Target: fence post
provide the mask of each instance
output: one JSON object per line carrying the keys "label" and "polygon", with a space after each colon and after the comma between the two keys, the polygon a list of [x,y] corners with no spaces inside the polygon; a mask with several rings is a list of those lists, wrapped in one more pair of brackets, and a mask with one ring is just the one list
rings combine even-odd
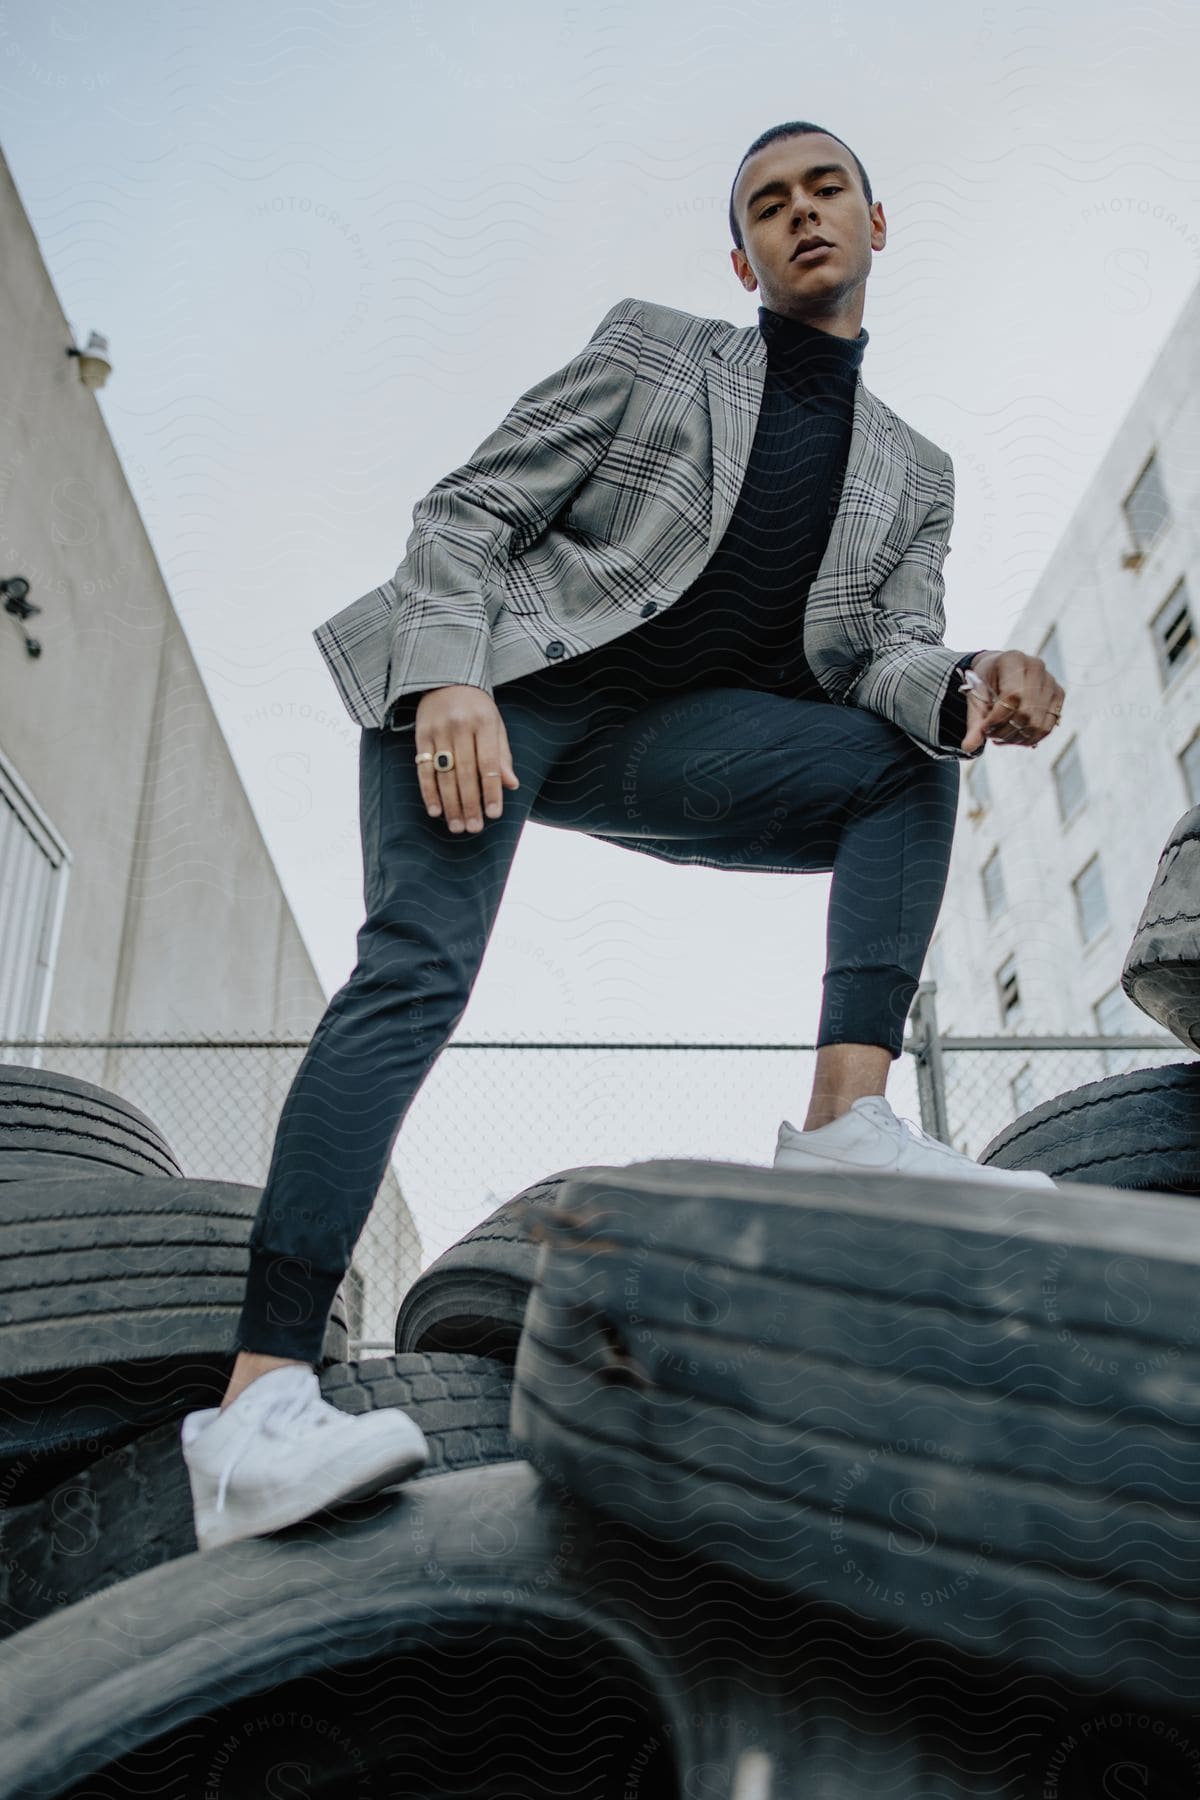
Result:
{"label": "fence post", "polygon": [[944,1067],[935,1006],[936,982],[929,979],[918,986],[912,1009],[912,1050],[915,1057],[920,1115],[922,1128],[945,1144],[950,1143],[945,1093]]}

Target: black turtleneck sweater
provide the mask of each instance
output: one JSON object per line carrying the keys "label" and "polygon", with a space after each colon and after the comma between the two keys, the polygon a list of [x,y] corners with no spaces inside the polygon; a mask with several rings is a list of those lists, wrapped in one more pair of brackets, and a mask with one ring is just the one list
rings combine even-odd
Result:
{"label": "black turtleneck sweater", "polygon": [[[827,548],[847,462],[858,373],[869,338],[865,328],[852,340],[759,307],[759,324],[768,354],[760,414],[741,492],[725,533],[702,573],[673,604],[607,644],[537,674],[559,684],[565,677],[599,695],[640,701],[710,685],[753,688],[799,698],[829,701],[803,655],[803,614],[808,591]],[[958,746],[966,730],[966,699],[953,679],[940,714],[942,744]]]}

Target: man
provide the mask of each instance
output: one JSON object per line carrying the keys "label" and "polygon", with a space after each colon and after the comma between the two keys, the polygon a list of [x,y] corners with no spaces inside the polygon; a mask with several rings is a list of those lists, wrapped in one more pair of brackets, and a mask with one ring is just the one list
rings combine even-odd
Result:
{"label": "man", "polygon": [[883,1094],[944,893],[957,806],[958,762],[994,745],[1035,747],[1056,725],[1064,693],[1041,660],[1019,651],[945,648],[942,569],[954,510],[951,459],[862,386],[864,284],[888,229],[859,158],[837,137],[804,120],[764,132],[745,154],[731,190],[732,268],[747,292],[761,291],[758,325],[741,328],[630,298],[612,307],[581,354],[523,395],[473,457],[421,500],[398,572],[314,632],[361,737],[360,766],[365,917],[356,967],[320,1022],[285,1102],[255,1228],[237,1358],[221,1407],[187,1417],[182,1430],[202,1548],[271,1529],[414,1472],[427,1455],[418,1427],[398,1409],[352,1419],[321,1400],[315,1371],[328,1314],[415,1094],[466,1008],[526,819],[591,833],[669,861],[793,872],[831,871],[827,964],[813,1093],[803,1129],[782,1121],[775,1167],[891,1170],[1009,1184],[1050,1180],[982,1167],[895,1117]]}

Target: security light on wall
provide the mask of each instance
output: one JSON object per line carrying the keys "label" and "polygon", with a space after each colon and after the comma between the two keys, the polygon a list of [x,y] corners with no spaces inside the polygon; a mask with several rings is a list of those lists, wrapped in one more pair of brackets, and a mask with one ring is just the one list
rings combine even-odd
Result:
{"label": "security light on wall", "polygon": [[98,389],[104,386],[111,371],[112,366],[108,356],[108,341],[106,337],[93,330],[84,349],[71,346],[66,351],[67,355],[79,358],[79,375],[84,385],[92,389]]}
{"label": "security light on wall", "polygon": [[[4,610],[23,622],[43,609],[28,600],[29,584],[25,577],[15,576],[0,580],[0,594],[3,598]],[[25,646],[28,654],[34,658],[40,656],[42,648],[41,642],[24,632]]]}

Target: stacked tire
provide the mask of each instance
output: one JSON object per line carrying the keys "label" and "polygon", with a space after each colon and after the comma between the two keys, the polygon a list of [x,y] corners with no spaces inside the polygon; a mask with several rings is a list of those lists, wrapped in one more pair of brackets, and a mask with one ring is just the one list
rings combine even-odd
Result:
{"label": "stacked tire", "polygon": [[[0,1324],[0,1714],[0,1795],[393,1793],[561,1795],[617,1800],[634,1778],[646,1800],[677,1795],[675,1697],[649,1625],[635,1626],[623,1556],[598,1552],[573,1501],[524,1460],[508,1429],[513,1359],[536,1256],[518,1221],[549,1190],[540,1182],[432,1272],[404,1315],[422,1346],[373,1360],[347,1361],[344,1310],[335,1307],[320,1377],[323,1396],[347,1412],[399,1405],[421,1426],[432,1455],[416,1480],[272,1535],[199,1556],[178,1432],[183,1412],[216,1403],[228,1379],[258,1189],[187,1179],[151,1121],[117,1096],[51,1072],[6,1069],[0,1081],[0,1238],[5,1252]],[[594,1578],[606,1556],[611,1578],[603,1595]]]}
{"label": "stacked tire", "polygon": [[[1089,1083],[1040,1104],[997,1134],[980,1154],[979,1162],[1013,1170],[1042,1169],[1060,1181],[1184,1195],[1200,1195],[1200,1060],[1145,1068]],[[1166,842],[1122,969],[1121,986],[1130,1000],[1192,1050],[1200,1048],[1200,809],[1196,806],[1177,822]]]}
{"label": "stacked tire", "polygon": [[[248,1242],[261,1191],[251,1186],[186,1178],[163,1136],[139,1108],[96,1086],[49,1070],[0,1065],[0,1508],[33,1500],[76,1471],[158,1425],[219,1400],[227,1381],[248,1266]],[[346,1359],[346,1299],[340,1290],[331,1311],[322,1358],[326,1366]]]}
{"label": "stacked tire", "polygon": [[[1144,1791],[1189,1792],[1200,1693],[1200,1225],[1189,1205],[1187,1147],[1157,1166],[1162,1120],[1137,1148],[1098,1125],[1079,1165],[1079,1120],[1060,1132],[1077,1166],[1088,1166],[1056,1193],[1020,1185],[1020,1169],[1052,1163],[1051,1130],[1021,1130],[1011,1191],[876,1177],[833,1180],[709,1162],[568,1169],[513,1197],[424,1272],[398,1306],[396,1355],[326,1365],[321,1390],[347,1411],[402,1405],[426,1432],[433,1459],[419,1478],[283,1530],[199,1556],[176,1411],[93,1454],[0,1518],[0,1796],[409,1795],[625,1800],[1121,1792],[1130,1767],[1147,1772]],[[143,1247],[166,1215],[154,1209],[152,1184],[184,1194],[171,1219],[208,1216],[191,1182],[162,1168],[129,1178],[148,1192],[148,1207],[113,1214]],[[194,1266],[181,1253],[220,1234],[163,1235],[180,1260],[175,1291],[193,1295]],[[105,1205],[71,1210],[103,1238]],[[1187,1083],[1161,1091],[1183,1117]]]}
{"label": "stacked tire", "polygon": [[1200,1195],[1200,1059],[1140,1069],[1089,1083],[1046,1101],[1018,1118],[990,1141],[979,1156],[979,1162],[1015,1171],[1041,1169],[1061,1182],[1188,1196]]}
{"label": "stacked tire", "polygon": [[651,1162],[577,1178],[566,1190],[541,1261],[515,1371],[513,1433],[591,1505],[759,1583],[897,1625],[967,1655],[987,1655],[1155,1707],[1200,1705],[1200,1213],[1184,1199],[1143,1196],[1134,1211],[1118,1189],[1052,1190],[835,1174],[826,1180],[714,1164]]}
{"label": "stacked tire", "polygon": [[0,1793],[8,1800],[82,1800],[82,1796],[255,1797],[275,1793],[339,1796],[582,1796],[584,1800],[620,1800],[632,1771],[647,1800],[677,1800],[673,1716],[685,1717],[677,1680],[617,1584],[597,1582],[598,1567],[630,1573],[584,1509],[555,1494],[526,1461],[432,1475],[275,1533],[150,1569],[44,1619],[0,1647]]}
{"label": "stacked tire", "polygon": [[1184,813],[1169,834],[1122,969],[1121,986],[1133,1003],[1175,1035],[1187,1048],[1200,1050],[1200,809],[1199,805]]}
{"label": "stacked tire", "polygon": [[[35,1501],[0,1512],[0,1638],[9,1637],[33,1623],[136,1574],[196,1552],[190,1491],[179,1443],[179,1420],[171,1418],[82,1467]],[[320,1374],[322,1397],[345,1412],[356,1414],[390,1406],[402,1407],[422,1428],[431,1454],[419,1478],[514,1460],[521,1455],[508,1430],[512,1372],[484,1358],[431,1353],[331,1364]]]}
{"label": "stacked tire", "polygon": [[534,1234],[538,1220],[563,1185],[581,1171],[572,1168],[538,1182],[503,1203],[440,1256],[418,1278],[405,1295],[397,1315],[395,1341],[397,1353],[427,1350],[463,1351],[494,1358],[511,1366],[515,1361],[537,1263],[538,1245]]}

